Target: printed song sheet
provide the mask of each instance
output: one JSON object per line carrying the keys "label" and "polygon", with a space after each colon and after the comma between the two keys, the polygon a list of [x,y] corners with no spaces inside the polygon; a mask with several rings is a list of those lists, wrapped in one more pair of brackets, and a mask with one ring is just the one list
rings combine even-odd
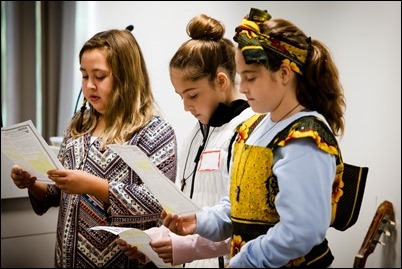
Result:
{"label": "printed song sheet", "polygon": [[[107,226],[96,226],[89,229],[92,230],[102,230],[107,231],[119,236],[119,237],[125,241],[129,244],[137,247],[139,251],[146,255],[158,268],[172,267],[171,263],[165,263],[151,247],[149,244],[151,240],[148,234],[141,230],[134,228],[117,227]],[[173,266],[178,268],[183,266]]]}
{"label": "printed song sheet", "polygon": [[19,165],[33,176],[36,176],[38,180],[54,184],[54,182],[47,177],[47,170],[64,168],[53,152],[50,147],[36,129],[31,120],[30,120],[16,124],[1,128],[1,152],[15,164]]}
{"label": "printed song sheet", "polygon": [[184,195],[173,182],[166,177],[149,159],[145,153],[135,145],[118,145],[114,144],[108,146],[113,150],[136,172],[146,185],[159,201],[162,205],[166,212],[179,215],[189,215],[201,210],[192,200]]}

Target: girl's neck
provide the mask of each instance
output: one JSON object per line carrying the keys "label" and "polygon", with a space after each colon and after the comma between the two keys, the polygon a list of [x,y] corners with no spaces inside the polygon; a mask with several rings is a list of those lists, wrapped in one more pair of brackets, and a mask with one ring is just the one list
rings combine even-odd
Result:
{"label": "girl's neck", "polygon": [[97,124],[92,134],[92,136],[96,136],[98,137],[102,134],[105,129],[105,122],[103,117],[101,114],[98,119]]}
{"label": "girl's neck", "polygon": [[292,105],[289,105],[284,108],[278,109],[272,113],[271,114],[271,120],[274,122],[279,122],[295,114],[304,108],[300,103],[296,101],[297,102],[292,103]]}

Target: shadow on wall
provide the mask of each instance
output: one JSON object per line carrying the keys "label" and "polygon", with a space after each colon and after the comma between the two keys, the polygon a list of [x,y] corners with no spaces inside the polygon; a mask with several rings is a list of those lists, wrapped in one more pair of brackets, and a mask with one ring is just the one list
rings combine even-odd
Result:
{"label": "shadow on wall", "polygon": [[54,258],[56,234],[56,229],[58,212],[58,208],[50,208],[46,214],[39,216],[34,213],[28,198],[23,198],[1,199],[1,214],[1,268],[54,268]]}

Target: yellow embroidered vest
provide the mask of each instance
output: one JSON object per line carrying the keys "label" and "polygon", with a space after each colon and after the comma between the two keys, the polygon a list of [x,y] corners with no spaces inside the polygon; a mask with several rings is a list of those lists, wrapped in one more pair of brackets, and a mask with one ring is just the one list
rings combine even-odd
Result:
{"label": "yellow embroidered vest", "polygon": [[[235,256],[246,242],[264,234],[279,221],[279,216],[276,210],[274,201],[279,190],[276,176],[272,173],[273,161],[273,154],[276,148],[283,146],[292,139],[310,138],[314,140],[318,148],[330,154],[339,156],[338,144],[333,134],[323,127],[320,119],[314,116],[308,116],[297,119],[277,134],[267,147],[248,145],[245,142],[255,128],[265,115],[256,114],[252,117],[237,127],[237,138],[234,143],[233,161],[230,190],[231,212],[231,218],[233,226],[233,231],[231,243],[231,256]],[[332,262],[333,258],[326,240],[321,244],[314,247],[310,253],[303,257],[298,258],[289,262],[285,267],[313,266],[320,266],[325,267]],[[333,200],[332,214],[334,219],[337,199],[341,196],[343,182],[338,181],[342,177],[343,165],[341,159],[337,157],[337,172],[334,184],[332,200]]]}

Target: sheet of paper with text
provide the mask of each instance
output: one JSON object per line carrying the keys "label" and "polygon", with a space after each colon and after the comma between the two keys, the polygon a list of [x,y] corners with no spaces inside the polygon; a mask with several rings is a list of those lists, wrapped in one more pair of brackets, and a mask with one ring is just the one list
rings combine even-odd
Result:
{"label": "sheet of paper with text", "polygon": [[32,176],[36,176],[39,181],[42,181],[53,184],[55,182],[47,178],[47,170],[58,169],[58,168],[63,169],[63,166],[55,155],[52,149],[43,138],[30,120],[16,124],[1,128],[1,152],[13,163],[19,165],[23,169],[30,173]]}
{"label": "sheet of paper with text", "polygon": [[143,151],[135,145],[118,145],[114,144],[108,146],[113,150],[133,169],[162,205],[166,212],[179,215],[189,215],[201,210],[201,208],[194,203],[190,198],[184,195],[182,191],[157,168]]}

